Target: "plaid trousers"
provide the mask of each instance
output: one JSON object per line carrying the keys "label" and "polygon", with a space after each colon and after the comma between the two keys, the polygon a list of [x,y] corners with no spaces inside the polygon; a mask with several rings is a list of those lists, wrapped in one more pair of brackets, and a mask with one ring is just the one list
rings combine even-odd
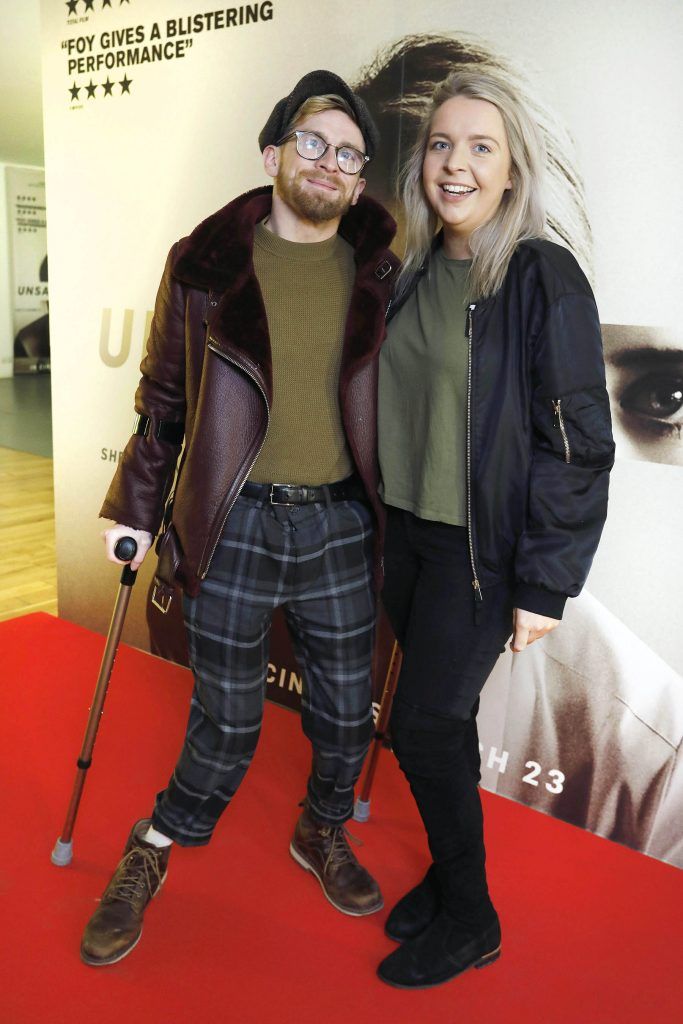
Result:
{"label": "plaid trousers", "polygon": [[313,816],[328,824],[339,825],[353,814],[353,791],[372,736],[371,669],[376,613],[372,574],[373,523],[370,508],[358,501],[344,501],[280,507],[261,499],[239,496],[229,516],[198,597],[183,600],[194,686],[184,746],[168,787],[157,796],[152,820],[154,827],[183,846],[205,845],[209,841],[218,820],[247,772],[259,738],[265,695],[270,627],[274,609],[282,605],[302,674],[302,727],[313,748],[312,768],[306,791]]}

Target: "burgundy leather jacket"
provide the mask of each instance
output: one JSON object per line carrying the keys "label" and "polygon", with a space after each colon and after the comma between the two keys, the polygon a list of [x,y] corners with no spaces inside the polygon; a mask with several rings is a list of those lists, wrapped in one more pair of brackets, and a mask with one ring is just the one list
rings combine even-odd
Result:
{"label": "burgundy leather jacket", "polygon": [[[240,196],[201,224],[171,249],[160,286],[135,403],[136,411],[150,420],[147,435],[134,434],[129,440],[99,515],[155,535],[163,521],[165,529],[158,543],[157,600],[169,599],[174,579],[195,596],[208,569],[226,518],[262,447],[267,430],[272,399],[272,363],[266,315],[252,260],[254,226],[270,213],[272,188],[264,186]],[[398,261],[388,248],[395,231],[394,221],[377,202],[362,196],[341,221],[340,233],[354,247],[357,270],[345,329],[339,388],[342,419],[350,451],[377,519],[377,551],[381,542],[383,516],[377,493],[378,475],[376,424],[377,359],[385,333],[385,315]],[[156,436],[159,423],[184,424],[184,447],[176,479],[176,466],[182,445]]]}

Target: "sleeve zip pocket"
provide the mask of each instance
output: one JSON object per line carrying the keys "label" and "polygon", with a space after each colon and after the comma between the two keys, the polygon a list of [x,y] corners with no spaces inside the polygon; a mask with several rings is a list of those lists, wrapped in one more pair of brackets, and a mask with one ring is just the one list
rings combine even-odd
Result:
{"label": "sleeve zip pocket", "polygon": [[551,399],[554,412],[554,426],[560,430],[564,447],[565,455],[565,463],[571,464],[571,451],[568,437],[563,417],[561,405],[562,400],[559,398],[557,399]]}

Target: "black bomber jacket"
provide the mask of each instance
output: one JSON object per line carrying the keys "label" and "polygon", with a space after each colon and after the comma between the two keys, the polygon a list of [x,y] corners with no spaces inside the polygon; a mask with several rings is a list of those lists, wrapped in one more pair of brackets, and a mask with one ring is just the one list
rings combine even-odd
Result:
{"label": "black bomber jacket", "polygon": [[[513,582],[515,607],[561,619],[566,598],[578,595],[588,574],[606,518],[609,473],[615,457],[597,308],[589,283],[570,251],[554,243],[540,239],[521,242],[512,258],[502,287],[492,297],[471,303],[463,320],[463,334],[469,347],[467,447],[468,529],[474,602],[486,601],[486,587],[505,578]],[[427,262],[389,312],[391,320],[428,268]]]}

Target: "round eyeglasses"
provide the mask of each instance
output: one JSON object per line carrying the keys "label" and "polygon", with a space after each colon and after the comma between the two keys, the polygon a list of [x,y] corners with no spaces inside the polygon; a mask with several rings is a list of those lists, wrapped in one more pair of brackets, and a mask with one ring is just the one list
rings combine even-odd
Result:
{"label": "round eyeglasses", "polygon": [[295,130],[279,140],[275,145],[279,146],[295,137],[297,153],[304,159],[315,161],[321,159],[330,147],[335,153],[337,165],[342,172],[348,174],[358,174],[369,161],[369,157],[352,147],[346,145],[337,147],[325,141],[322,137],[311,131]]}

